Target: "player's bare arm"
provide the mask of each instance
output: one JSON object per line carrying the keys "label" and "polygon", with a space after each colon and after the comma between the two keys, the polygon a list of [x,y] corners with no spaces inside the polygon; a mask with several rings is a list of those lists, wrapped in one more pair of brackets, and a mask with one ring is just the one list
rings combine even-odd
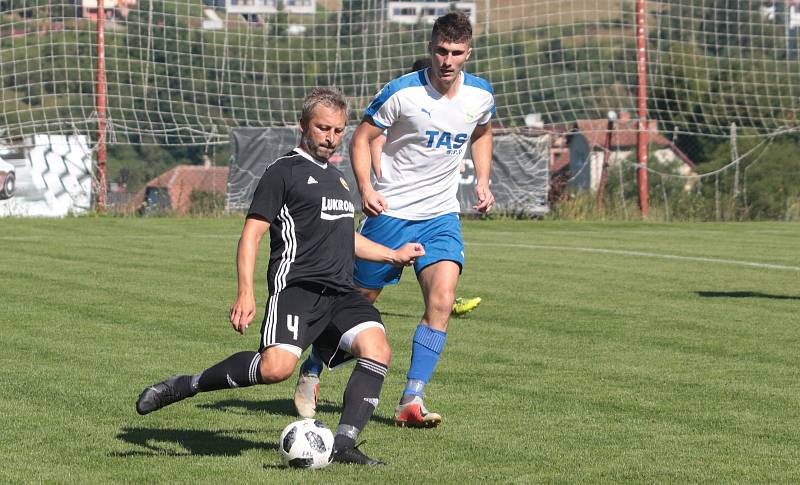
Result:
{"label": "player's bare arm", "polygon": [[237,256],[238,289],[236,298],[230,309],[230,321],[234,329],[240,333],[244,333],[256,314],[256,309],[253,285],[256,260],[258,249],[262,238],[269,228],[269,223],[263,219],[251,216],[246,219],[238,245]]}
{"label": "player's bare arm", "polygon": [[391,264],[397,266],[407,266],[413,264],[418,257],[424,256],[425,253],[423,245],[419,243],[407,243],[401,247],[395,250],[374,242],[366,238],[359,233],[355,233],[355,254],[358,259]]}
{"label": "player's bare arm", "polygon": [[373,172],[377,180],[381,178],[381,155],[383,147],[386,141],[386,137],[384,133],[382,135],[374,139],[370,144],[370,150],[372,165]]}
{"label": "player's bare arm", "polygon": [[477,203],[473,208],[478,211],[484,213],[488,212],[492,207],[494,203],[494,198],[489,186],[489,179],[491,171],[492,159],[493,137],[491,123],[476,126],[471,136],[472,150],[472,156],[474,165],[476,180],[475,190],[477,198]]}
{"label": "player's bare arm", "polygon": [[372,161],[370,150],[370,144],[383,133],[383,129],[373,123],[371,119],[365,118],[358,126],[353,136],[351,151],[351,162],[361,196],[363,210],[369,216],[376,216],[388,208],[385,198],[373,188],[370,176]]}

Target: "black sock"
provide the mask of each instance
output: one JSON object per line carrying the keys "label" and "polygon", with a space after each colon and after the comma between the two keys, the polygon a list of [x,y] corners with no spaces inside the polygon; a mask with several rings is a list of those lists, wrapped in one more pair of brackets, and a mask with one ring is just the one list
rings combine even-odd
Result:
{"label": "black sock", "polygon": [[355,439],[351,438],[345,434],[340,434],[337,432],[334,439],[334,450],[347,450],[355,447]]}
{"label": "black sock", "polygon": [[219,363],[194,376],[192,380],[193,389],[202,392],[241,387],[247,387],[258,384],[262,384],[259,368],[261,357],[259,353],[251,351],[243,351],[232,355]]}
{"label": "black sock", "polygon": [[352,373],[344,393],[342,414],[336,434],[334,445],[337,449],[352,448],[359,433],[365,427],[377,406],[381,390],[388,367],[372,359],[359,358]]}

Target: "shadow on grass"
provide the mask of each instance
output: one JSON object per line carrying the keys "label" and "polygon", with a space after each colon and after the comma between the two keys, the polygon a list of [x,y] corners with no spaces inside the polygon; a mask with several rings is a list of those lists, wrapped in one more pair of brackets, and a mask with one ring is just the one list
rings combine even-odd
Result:
{"label": "shadow on grass", "polygon": [[[203,404],[196,406],[199,408],[216,410],[220,411],[242,413],[263,412],[278,415],[293,417],[297,416],[294,406],[293,401],[288,399],[278,399],[259,401],[232,399],[216,401],[215,403]],[[326,400],[319,400],[316,410],[320,413],[330,413],[338,416],[341,412],[341,408],[338,402]],[[370,421],[392,426],[394,425],[393,419],[375,414]],[[335,426],[330,426],[330,423],[327,423],[335,432]]]}
{"label": "shadow on grass", "polygon": [[404,318],[419,318],[419,314],[415,315],[410,314],[406,313],[398,313],[386,311],[381,311],[381,316],[401,317]]}
{"label": "shadow on grass", "polygon": [[[245,451],[253,449],[262,450],[277,450],[277,444],[260,441],[252,441],[235,435],[257,433],[253,430],[210,431],[178,429],[162,429],[140,428],[123,428],[117,436],[119,440],[138,446],[144,449],[125,452],[112,453],[111,456],[125,457],[146,456],[227,456],[241,455]],[[182,450],[176,450],[179,446]]]}
{"label": "shadow on grass", "polygon": [[260,413],[266,413],[285,416],[296,416],[292,400],[286,399],[261,400],[226,399],[211,403],[197,405],[197,408],[237,413],[239,414]]}
{"label": "shadow on grass", "polygon": [[800,296],[767,294],[759,292],[745,291],[717,292],[711,291],[697,291],[696,294],[701,297],[710,298],[757,298],[783,300],[800,300]]}

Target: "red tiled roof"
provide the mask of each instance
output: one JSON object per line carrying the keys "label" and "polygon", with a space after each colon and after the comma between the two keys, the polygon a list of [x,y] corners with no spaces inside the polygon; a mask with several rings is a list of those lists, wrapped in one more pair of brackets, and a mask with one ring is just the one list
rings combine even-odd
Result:
{"label": "red tiled roof", "polygon": [[[615,123],[611,143],[611,147],[620,149],[637,147],[638,124],[638,120],[628,119],[630,120],[619,120]],[[579,132],[584,135],[590,145],[604,146],[607,129],[608,121],[604,119],[599,119],[595,120],[578,120],[576,123]],[[651,122],[649,128],[649,142],[664,147],[670,146],[671,142],[663,136],[656,130],[654,122]]]}
{"label": "red tiled roof", "polygon": [[[635,149],[638,144],[638,119],[620,119],[615,123],[610,145],[610,149]],[[608,124],[607,119],[597,119],[595,120],[580,120],[576,122],[577,129],[586,139],[591,146],[604,147]],[[672,149],[681,160],[693,168],[697,165],[690,159],[672,142],[658,132],[655,121],[649,121],[648,143],[661,147]]]}
{"label": "red tiled roof", "polygon": [[164,188],[168,190],[172,209],[176,214],[182,215],[188,212],[191,201],[190,197],[193,191],[226,193],[229,167],[210,167],[190,165],[179,165],[151,180],[136,195],[134,202],[138,208],[143,203],[145,192],[148,187]]}

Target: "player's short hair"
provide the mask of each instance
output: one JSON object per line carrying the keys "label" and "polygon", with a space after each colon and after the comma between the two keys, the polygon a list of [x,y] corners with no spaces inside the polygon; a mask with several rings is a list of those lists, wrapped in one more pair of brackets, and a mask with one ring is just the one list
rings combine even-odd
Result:
{"label": "player's short hair", "polygon": [[436,19],[432,29],[431,42],[442,40],[446,42],[457,43],[469,43],[472,38],[472,27],[469,19],[463,12],[458,11],[451,12]]}
{"label": "player's short hair", "polygon": [[349,107],[347,99],[339,89],[330,87],[319,87],[313,89],[304,100],[300,121],[305,127],[310,120],[316,107],[320,105],[326,106],[332,109],[343,111],[347,116]]}

